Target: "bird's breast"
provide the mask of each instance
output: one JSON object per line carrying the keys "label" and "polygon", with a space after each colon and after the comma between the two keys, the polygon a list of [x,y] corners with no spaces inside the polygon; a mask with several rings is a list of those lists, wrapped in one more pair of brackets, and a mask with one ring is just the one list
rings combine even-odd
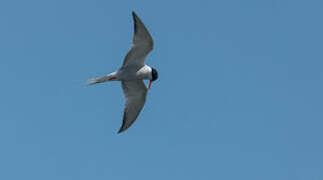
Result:
{"label": "bird's breast", "polygon": [[135,66],[131,66],[123,67],[118,71],[118,79],[123,80],[127,80],[125,81],[132,80],[138,80],[151,79],[151,67],[150,67],[146,65],[145,66],[139,67]]}

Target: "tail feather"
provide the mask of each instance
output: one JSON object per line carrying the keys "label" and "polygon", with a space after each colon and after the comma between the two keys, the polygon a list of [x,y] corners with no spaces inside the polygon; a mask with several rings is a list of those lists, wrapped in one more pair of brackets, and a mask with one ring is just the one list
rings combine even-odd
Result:
{"label": "tail feather", "polygon": [[109,80],[109,77],[108,76],[104,76],[102,77],[89,79],[86,84],[87,86],[95,84],[104,82]]}
{"label": "tail feather", "polygon": [[87,86],[99,83],[102,83],[107,81],[111,81],[116,79],[114,75],[114,74],[111,73],[111,74],[104,76],[96,78],[89,79],[86,84]]}
{"label": "tail feather", "polygon": [[99,83],[99,82],[98,78],[93,78],[88,80],[87,81],[86,86],[88,86]]}

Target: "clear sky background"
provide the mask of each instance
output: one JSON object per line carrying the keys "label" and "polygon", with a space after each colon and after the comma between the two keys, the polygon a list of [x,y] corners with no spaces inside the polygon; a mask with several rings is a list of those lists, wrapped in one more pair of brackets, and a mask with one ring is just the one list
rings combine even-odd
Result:
{"label": "clear sky background", "polygon": [[[181,1],[165,0],[155,1],[57,0],[53,1],[35,0],[0,0],[0,74],[1,89],[0,98],[0,179],[7,180],[89,180],[169,179],[274,180],[323,180],[323,175],[323,94],[323,34],[323,0],[257,0]],[[122,118],[124,100],[119,81],[88,87],[83,86],[87,79],[112,72],[120,66],[126,53],[130,47],[133,32],[132,9],[136,12],[150,30],[155,42],[155,48],[146,60],[148,64],[158,69],[160,77],[149,92],[146,105],[134,125],[123,134],[117,134]]]}

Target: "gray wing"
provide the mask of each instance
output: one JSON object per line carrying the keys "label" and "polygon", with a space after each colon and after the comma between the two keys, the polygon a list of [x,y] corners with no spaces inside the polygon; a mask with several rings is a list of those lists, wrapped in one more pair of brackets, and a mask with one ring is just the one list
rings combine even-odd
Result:
{"label": "gray wing", "polygon": [[123,65],[123,66],[132,65],[137,65],[144,66],[145,64],[145,59],[148,54],[153,48],[153,40],[150,34],[145,26],[139,18],[135,13],[136,12],[132,12],[132,14],[134,22],[134,29],[133,44],[130,50],[127,54],[124,60]]}
{"label": "gray wing", "polygon": [[122,87],[124,95],[125,95],[126,101],[124,112],[122,125],[118,133],[120,133],[124,131],[130,127],[137,118],[145,103],[146,99],[147,89],[143,81],[141,80],[139,81],[122,81]]}

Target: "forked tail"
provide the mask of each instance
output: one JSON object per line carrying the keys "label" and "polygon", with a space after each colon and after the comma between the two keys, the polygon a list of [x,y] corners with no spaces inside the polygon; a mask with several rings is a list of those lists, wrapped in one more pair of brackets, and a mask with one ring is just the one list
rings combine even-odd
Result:
{"label": "forked tail", "polygon": [[96,78],[89,79],[87,83],[86,84],[87,86],[99,83],[103,83],[103,82],[116,80],[116,78],[114,74],[112,72],[111,74],[104,76]]}

